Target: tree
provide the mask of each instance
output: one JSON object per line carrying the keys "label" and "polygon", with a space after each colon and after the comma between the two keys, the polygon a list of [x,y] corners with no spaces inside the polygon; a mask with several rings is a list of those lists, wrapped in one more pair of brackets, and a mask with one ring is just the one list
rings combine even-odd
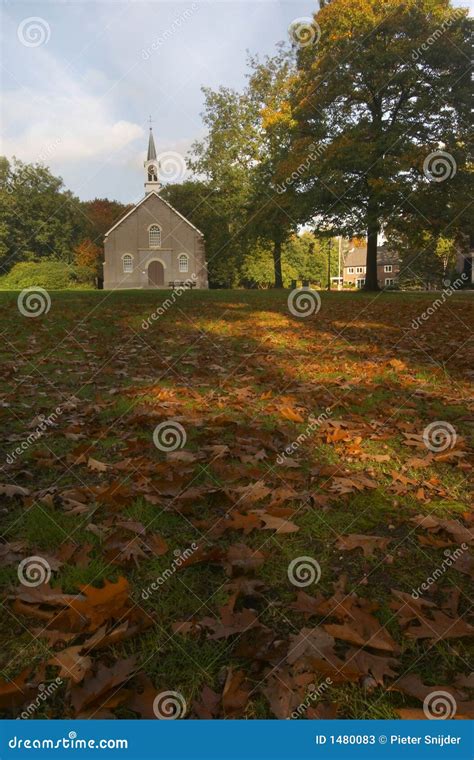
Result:
{"label": "tree", "polygon": [[[441,148],[457,166],[457,173],[450,172],[446,179],[454,188],[461,185],[464,172],[469,95],[469,29],[465,11],[452,8],[448,0],[334,0],[324,4],[315,17],[315,41],[320,37],[318,44],[304,46],[298,52],[298,73],[290,96],[291,110],[277,110],[275,116],[293,132],[291,163],[283,162],[278,171],[283,178],[294,167],[308,166],[300,175],[297,184],[308,220],[317,216],[349,236],[367,234],[367,262],[366,289],[377,290],[377,236],[394,215],[413,212],[409,195],[431,196],[435,184],[425,162]],[[306,162],[315,144],[319,160]]]}
{"label": "tree", "polygon": [[205,100],[203,119],[209,131],[204,140],[194,142],[188,165],[204,182],[208,191],[203,203],[212,206],[214,213],[219,219],[219,231],[217,239],[206,238],[208,245],[207,254],[211,284],[232,287],[240,281],[242,261],[248,249],[248,224],[247,213],[251,188],[251,171],[257,158],[256,147],[258,123],[258,109],[246,92],[240,93],[230,88],[222,87],[215,91],[209,88],[203,88]]}
{"label": "tree", "polygon": [[97,278],[102,277],[102,248],[95,244],[89,238],[81,242],[74,250],[74,263],[79,267],[90,271],[92,282]]}
{"label": "tree", "polygon": [[238,237],[234,240],[231,231],[236,222],[235,211],[230,202],[230,195],[224,190],[212,186],[210,182],[195,180],[189,180],[180,184],[169,184],[163,187],[159,194],[164,198],[203,233],[206,244],[206,257],[208,264],[209,283],[211,287],[231,287],[239,284],[241,275],[242,253],[242,244]]}
{"label": "tree", "polygon": [[48,168],[40,164],[26,164],[15,158],[11,163],[3,157],[0,164],[0,208],[1,212],[0,241],[1,267],[3,272],[7,272],[16,262],[29,260],[54,259],[70,263],[72,259],[72,248],[81,240],[83,226],[81,214],[77,213],[76,204],[80,202],[70,192],[65,190],[62,179],[51,174]]}
{"label": "tree", "polygon": [[278,53],[273,57],[266,57],[262,63],[256,58],[250,58],[251,72],[247,91],[249,99],[252,104],[252,113],[257,115],[255,147],[256,160],[250,171],[250,195],[247,213],[250,233],[257,240],[271,243],[273,251],[274,285],[278,288],[283,287],[282,259],[282,247],[292,233],[296,231],[298,224],[298,207],[291,182],[285,184],[283,193],[277,185],[277,176],[278,166],[287,161],[290,150],[290,134],[285,124],[274,118],[274,113],[284,108],[287,101],[289,80],[294,66],[293,56],[281,45]]}
{"label": "tree", "polygon": [[[222,86],[217,92],[205,88],[205,110],[203,116],[209,131],[205,139],[193,145],[193,156],[189,163],[191,169],[205,178],[212,195],[212,204],[221,218],[221,228],[225,233],[226,239],[213,256],[232,262],[233,271],[238,280],[245,259],[247,268],[250,252],[257,256],[270,242],[273,251],[274,285],[282,288],[282,246],[298,225],[291,189],[284,195],[279,194],[275,181],[277,165],[284,159],[290,146],[288,130],[271,117],[275,109],[281,107],[288,94],[288,82],[293,63],[291,54],[281,46],[276,55],[261,62],[256,58],[250,58],[248,84],[242,94]],[[211,278],[220,266],[209,257]]]}
{"label": "tree", "polygon": [[105,198],[96,198],[91,201],[81,201],[79,211],[83,215],[83,219],[85,239],[89,239],[97,245],[102,246],[105,234],[121,216],[123,216],[130,207],[117,201],[112,201]]}

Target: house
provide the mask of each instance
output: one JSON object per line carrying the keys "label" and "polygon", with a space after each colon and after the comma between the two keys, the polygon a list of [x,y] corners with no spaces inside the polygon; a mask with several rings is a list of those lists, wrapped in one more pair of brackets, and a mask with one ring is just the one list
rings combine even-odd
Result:
{"label": "house", "polygon": [[[361,288],[365,285],[366,267],[366,260],[367,254],[365,245],[361,246],[350,246],[344,257],[343,276],[343,282],[344,286]],[[382,288],[394,286],[398,283],[400,268],[400,259],[397,253],[389,250],[386,244],[377,248],[377,269],[378,285]]]}
{"label": "house", "polygon": [[145,162],[145,196],[107,231],[104,241],[104,289],[119,289],[172,288],[180,284],[198,288],[208,288],[207,267],[203,234],[188,220],[160,196],[159,169],[160,165],[156,152],[153,134],[150,126],[147,158]]}

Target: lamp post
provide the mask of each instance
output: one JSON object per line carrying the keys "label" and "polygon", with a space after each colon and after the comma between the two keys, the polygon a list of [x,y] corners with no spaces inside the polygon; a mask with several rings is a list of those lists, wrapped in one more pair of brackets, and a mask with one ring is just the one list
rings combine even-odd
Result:
{"label": "lamp post", "polygon": [[331,289],[331,250],[332,240],[330,236],[328,239],[328,262],[327,283],[327,290],[330,291]]}

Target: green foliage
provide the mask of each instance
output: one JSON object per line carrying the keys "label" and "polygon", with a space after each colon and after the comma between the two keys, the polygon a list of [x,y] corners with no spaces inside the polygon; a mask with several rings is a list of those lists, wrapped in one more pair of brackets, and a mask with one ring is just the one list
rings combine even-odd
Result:
{"label": "green foliage", "polygon": [[77,207],[79,201],[68,191],[64,190],[62,179],[53,176],[47,168],[40,164],[26,164],[14,158],[11,164],[3,157],[0,162],[0,209],[2,222],[0,228],[0,267],[2,272],[7,272],[16,262],[46,259],[53,259],[70,263],[73,246],[79,242],[82,236],[83,218]]}
{"label": "green foliage", "polygon": [[67,265],[61,262],[50,260],[39,262],[22,262],[15,265],[8,274],[0,278],[0,290],[21,290],[25,288],[35,286],[53,290],[60,290],[77,287],[92,287],[94,284],[90,268]]}
{"label": "green foliage", "polygon": [[222,87],[215,91],[205,87],[205,107],[203,118],[208,130],[207,136],[193,145],[190,166],[198,175],[205,177],[208,193],[205,202],[210,203],[218,219],[219,239],[212,251],[208,250],[210,283],[231,286],[247,276],[243,269],[249,265],[248,259],[255,250],[267,250],[261,247],[269,243],[273,244],[274,274],[272,278],[276,285],[281,285],[280,257],[281,246],[297,226],[296,214],[291,212],[290,192],[284,198],[276,193],[274,180],[276,165],[287,149],[289,134],[265,118],[265,110],[282,104],[292,63],[289,53],[281,48],[274,58],[268,58],[262,63],[256,59],[250,59],[249,84],[242,93]]}
{"label": "green foliage", "polygon": [[[462,225],[463,192],[465,177],[467,131],[469,122],[469,27],[465,11],[455,10],[448,0],[339,0],[323,6],[315,18],[321,32],[318,44],[304,47],[298,53],[298,74],[292,87],[290,115],[280,110],[277,115],[293,132],[292,163],[281,166],[281,178],[299,166],[307,167],[297,183],[309,220],[317,216],[348,235],[368,233],[367,287],[377,287],[376,258],[376,237],[381,228],[396,221],[420,225],[424,214],[439,234],[448,225]],[[455,158],[458,172],[444,183],[430,182],[423,170],[424,160],[441,146]],[[318,159],[305,165],[312,145],[316,145]]]}
{"label": "green foliage", "polygon": [[[62,179],[52,175],[48,168],[40,164],[27,164],[15,158],[10,162],[4,157],[0,157],[0,273],[5,274],[19,262],[51,260],[72,264],[74,260],[74,250],[86,240],[100,246],[97,258],[100,266],[103,238],[106,232],[127,207],[120,203],[104,199],[82,202],[69,191],[65,190]],[[80,281],[85,281],[83,272]],[[86,281],[92,281],[90,275]]]}

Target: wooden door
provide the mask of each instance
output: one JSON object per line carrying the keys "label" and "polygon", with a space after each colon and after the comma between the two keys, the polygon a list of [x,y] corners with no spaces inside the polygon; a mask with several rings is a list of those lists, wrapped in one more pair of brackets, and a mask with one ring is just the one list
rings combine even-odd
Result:
{"label": "wooden door", "polygon": [[152,261],[148,267],[148,283],[150,287],[162,287],[164,284],[164,268],[162,263],[158,261]]}

